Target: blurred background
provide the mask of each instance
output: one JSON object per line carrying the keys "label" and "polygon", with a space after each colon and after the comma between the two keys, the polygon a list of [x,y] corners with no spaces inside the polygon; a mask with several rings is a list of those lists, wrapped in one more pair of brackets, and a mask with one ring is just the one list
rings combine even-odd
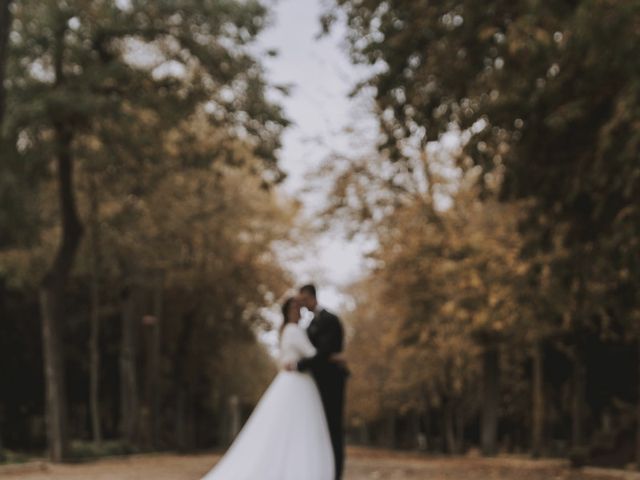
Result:
{"label": "blurred background", "polygon": [[135,452],[221,450],[230,442],[277,371],[278,303],[302,282],[317,282],[322,303],[341,315],[347,331],[349,364],[348,439],[353,444],[456,455],[473,452],[570,458],[575,465],[640,466],[640,1],[582,0],[543,1],[390,0],[0,0],[0,463],[45,455],[55,461]]}

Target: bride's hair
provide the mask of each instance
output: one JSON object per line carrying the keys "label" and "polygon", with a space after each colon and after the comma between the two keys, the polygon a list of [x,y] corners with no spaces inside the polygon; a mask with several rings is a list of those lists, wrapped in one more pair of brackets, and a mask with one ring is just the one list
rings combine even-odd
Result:
{"label": "bride's hair", "polygon": [[289,297],[282,305],[282,309],[283,319],[282,324],[280,328],[280,333],[281,335],[283,331],[286,326],[289,322],[288,314],[290,306],[295,299],[294,297]]}

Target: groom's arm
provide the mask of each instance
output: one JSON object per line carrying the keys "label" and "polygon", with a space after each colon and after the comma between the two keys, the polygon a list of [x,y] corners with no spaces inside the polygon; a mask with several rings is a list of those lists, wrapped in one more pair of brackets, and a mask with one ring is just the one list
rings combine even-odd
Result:
{"label": "groom's arm", "polygon": [[342,327],[338,318],[331,315],[318,333],[316,344],[317,354],[312,357],[302,359],[298,362],[297,367],[299,371],[304,371],[316,368],[317,366],[328,362],[331,355],[341,350],[342,336],[343,336]]}

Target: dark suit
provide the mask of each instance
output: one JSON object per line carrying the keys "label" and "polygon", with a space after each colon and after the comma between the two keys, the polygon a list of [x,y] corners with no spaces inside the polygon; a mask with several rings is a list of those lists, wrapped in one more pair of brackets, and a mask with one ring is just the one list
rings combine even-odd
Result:
{"label": "dark suit", "polygon": [[333,446],[335,462],[336,480],[341,480],[344,463],[344,435],[343,426],[346,378],[348,374],[344,367],[329,361],[330,355],[343,351],[344,334],[340,319],[335,315],[323,309],[316,314],[307,331],[310,340],[317,350],[317,356],[301,360],[298,364],[298,371],[310,370],[315,379],[323,402]]}

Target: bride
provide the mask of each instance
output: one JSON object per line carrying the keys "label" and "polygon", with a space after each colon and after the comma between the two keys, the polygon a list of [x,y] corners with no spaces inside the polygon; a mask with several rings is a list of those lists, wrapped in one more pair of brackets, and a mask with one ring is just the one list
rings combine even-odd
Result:
{"label": "bride", "polygon": [[[310,374],[283,370],[276,377],[261,399],[246,424],[222,459],[202,480],[334,480],[334,457],[324,410],[316,384]],[[298,325],[301,306],[296,298],[289,298],[282,307],[284,317],[280,343],[280,366],[284,367],[301,359],[315,356],[316,350],[308,338],[305,331]]]}

